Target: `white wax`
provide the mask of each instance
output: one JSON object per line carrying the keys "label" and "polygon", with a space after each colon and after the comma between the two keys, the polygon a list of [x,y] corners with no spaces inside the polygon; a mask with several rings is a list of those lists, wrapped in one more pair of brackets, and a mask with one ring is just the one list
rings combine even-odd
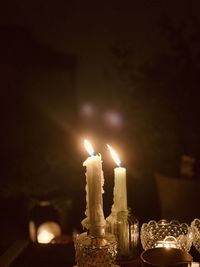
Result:
{"label": "white wax", "polygon": [[126,169],[122,167],[118,167],[114,169],[114,200],[113,207],[115,212],[123,211],[127,211],[127,194],[126,175]]}
{"label": "white wax", "polygon": [[104,179],[102,168],[102,162],[100,154],[95,156],[89,156],[83,164],[83,166],[86,166],[86,210],[85,215],[86,213],[87,218],[82,221],[83,226],[89,229],[92,229],[105,226],[105,220],[103,210],[103,202],[102,198]]}

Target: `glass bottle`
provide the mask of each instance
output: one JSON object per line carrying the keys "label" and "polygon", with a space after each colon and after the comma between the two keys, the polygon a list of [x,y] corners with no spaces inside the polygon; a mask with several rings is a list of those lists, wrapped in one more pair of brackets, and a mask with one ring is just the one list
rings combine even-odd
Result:
{"label": "glass bottle", "polygon": [[117,242],[117,260],[118,262],[123,261],[128,261],[134,259],[138,256],[139,234],[139,223],[135,216],[132,214],[131,209],[126,210],[128,211],[121,211],[117,213],[111,213],[109,217],[106,219],[107,223],[107,227],[106,228],[107,232],[114,234],[116,238]]}

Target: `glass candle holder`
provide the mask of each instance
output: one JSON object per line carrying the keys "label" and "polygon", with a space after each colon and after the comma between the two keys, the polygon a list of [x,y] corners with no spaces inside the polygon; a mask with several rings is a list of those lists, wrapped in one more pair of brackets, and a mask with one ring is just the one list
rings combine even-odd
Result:
{"label": "glass candle holder", "polygon": [[168,221],[163,219],[157,222],[153,220],[147,223],[144,223],[141,228],[141,242],[144,250],[145,250],[158,247],[163,247],[170,248],[168,247],[176,248],[180,249],[184,251],[189,252],[190,249],[192,244],[193,238],[192,229],[186,223],[182,223],[182,224],[177,221]]}
{"label": "glass candle holder", "polygon": [[116,239],[114,235],[109,233],[105,233],[99,236],[95,236],[89,233],[85,232],[81,234],[76,236],[74,242],[75,240],[75,246],[77,267],[112,267],[116,266],[115,263],[116,256],[117,250],[117,244]]}
{"label": "glass candle holder", "polygon": [[193,234],[193,244],[194,246],[198,251],[200,254],[200,219],[196,218],[192,221],[191,226]]}
{"label": "glass candle holder", "polygon": [[107,226],[106,228],[107,232],[111,233],[115,235],[117,240],[117,261],[125,261],[133,259],[137,257],[138,255],[139,233],[139,222],[131,212],[131,208],[130,210],[118,212],[117,214],[111,213],[111,214],[107,219]]}

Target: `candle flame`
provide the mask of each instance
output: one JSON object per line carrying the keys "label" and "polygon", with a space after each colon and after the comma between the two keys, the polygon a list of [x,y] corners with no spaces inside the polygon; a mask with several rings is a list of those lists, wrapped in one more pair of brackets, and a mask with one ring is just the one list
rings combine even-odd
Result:
{"label": "candle flame", "polygon": [[84,141],[84,145],[87,152],[91,155],[93,155],[95,152],[92,145],[91,144],[86,138]]}
{"label": "candle flame", "polygon": [[121,161],[117,153],[111,146],[107,144],[107,146],[111,154],[111,156],[117,165],[117,166],[121,166]]}
{"label": "candle flame", "polygon": [[40,232],[37,237],[39,243],[45,243],[43,244],[50,243],[55,236],[53,235],[55,234],[48,232],[50,231],[44,230]]}

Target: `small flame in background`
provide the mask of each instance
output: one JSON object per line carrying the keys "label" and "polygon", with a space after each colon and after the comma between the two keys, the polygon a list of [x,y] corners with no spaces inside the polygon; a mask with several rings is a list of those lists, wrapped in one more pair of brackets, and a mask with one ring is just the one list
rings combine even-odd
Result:
{"label": "small flame in background", "polygon": [[38,243],[42,243],[45,244],[50,243],[55,236],[50,232],[46,230],[42,230],[39,234],[38,232],[37,241],[38,239]]}
{"label": "small flame in background", "polygon": [[45,243],[43,244],[51,243],[54,238],[57,237],[61,236],[61,227],[58,223],[51,221],[47,221],[39,226],[37,230],[37,239],[38,243]]}
{"label": "small flame in background", "polygon": [[111,156],[117,165],[117,166],[121,166],[121,161],[116,151],[108,144],[107,145],[107,146],[111,154]]}

